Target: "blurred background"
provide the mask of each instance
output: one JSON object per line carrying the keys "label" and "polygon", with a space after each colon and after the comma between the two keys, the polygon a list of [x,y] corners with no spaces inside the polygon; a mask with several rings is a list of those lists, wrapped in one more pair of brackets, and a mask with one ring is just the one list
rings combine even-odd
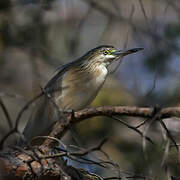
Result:
{"label": "blurred background", "polygon": [[[8,0],[4,1],[0,1],[0,96],[7,108],[13,121],[25,103],[40,92],[41,89],[54,74],[57,68],[64,64],[76,59],[92,48],[97,46],[106,44],[115,46],[116,48],[125,49],[137,47],[143,47],[144,51],[125,57],[120,64],[113,64],[110,68],[111,73],[106,82],[103,88],[91,106],[114,105],[147,106],[153,107],[157,105],[164,107],[173,106],[178,106],[180,97],[180,62],[179,58],[180,54],[180,0],[174,0],[87,0]],[[169,174],[175,177],[180,177],[180,165],[176,154],[170,152],[167,159],[166,168],[161,165],[164,160],[164,149],[169,142],[165,136],[164,132],[158,123],[153,124],[148,130],[147,135],[151,137],[156,143],[158,148],[153,148],[148,142],[143,149],[143,142],[141,137],[135,132],[119,123],[107,118],[94,118],[84,121],[73,128],[74,135],[68,133],[64,139],[65,144],[77,144],[72,136],[76,137],[80,146],[85,148],[97,144],[103,137],[108,137],[109,141],[103,146],[104,151],[108,153],[112,160],[119,165],[117,169],[113,169],[107,170],[90,165],[78,164],[78,166],[99,174],[105,177],[112,175],[139,175],[159,179],[167,178]],[[180,121],[175,117],[173,121],[165,120],[167,126],[178,142],[180,135],[179,131],[180,127]],[[5,117],[0,108],[0,136],[1,138],[10,130]],[[31,107],[26,114],[23,116],[19,125],[19,129],[22,130],[32,110]],[[133,125],[138,125],[143,119],[122,117],[123,120]]]}

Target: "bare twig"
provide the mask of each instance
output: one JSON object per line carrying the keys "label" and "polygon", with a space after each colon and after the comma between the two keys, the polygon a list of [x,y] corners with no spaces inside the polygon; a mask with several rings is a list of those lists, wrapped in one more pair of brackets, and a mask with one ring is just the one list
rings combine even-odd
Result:
{"label": "bare twig", "polygon": [[139,0],[139,3],[142,11],[145,19],[148,25],[148,17],[145,10],[142,0]]}
{"label": "bare twig", "polygon": [[10,135],[14,134],[15,133],[20,133],[15,129],[13,129],[10,131],[1,139],[0,144],[0,150],[4,149],[3,148],[4,143]]}
{"label": "bare twig", "polygon": [[34,137],[31,141],[31,144],[34,140],[39,139],[51,139],[57,142],[59,144],[57,145],[62,145],[63,147],[63,148],[67,149],[66,145],[60,140],[54,137],[48,136],[38,136]]}
{"label": "bare twig", "polygon": [[162,120],[161,118],[159,121],[161,125],[165,130],[167,134],[167,136],[172,142],[176,148],[176,149],[179,153],[179,148],[174,138],[171,134],[170,132],[163,121]]}
{"label": "bare twig", "polygon": [[146,124],[146,122],[150,119],[145,119],[145,120],[134,127],[139,128],[142,126]]}
{"label": "bare twig", "polygon": [[88,159],[87,159],[80,157],[76,157],[68,155],[67,157],[72,160],[83,164],[94,165],[95,165],[99,166],[103,168],[107,168],[106,165],[102,164],[105,162],[101,163],[103,162],[98,162]]}
{"label": "bare twig", "polygon": [[21,117],[25,110],[26,111],[29,107],[29,106],[42,96],[44,95],[44,92],[43,92],[41,93],[28,102],[27,103],[20,111],[17,116],[17,117],[15,121],[15,127],[4,136],[0,142],[0,149],[4,148],[3,147],[3,145],[7,138],[14,133],[16,133],[20,135],[21,136],[23,135],[19,132],[18,128],[19,122]]}
{"label": "bare twig", "polygon": [[155,63],[155,71],[154,75],[153,84],[150,90],[149,90],[145,96],[146,97],[147,97],[152,94],[153,91],[156,87],[156,83],[158,75],[157,67]]}
{"label": "bare twig", "polygon": [[38,99],[44,95],[44,92],[42,92],[36,96],[25,105],[20,111],[17,116],[15,123],[15,127],[17,130],[19,122],[21,117],[25,111],[29,108],[29,106],[33,103]]}
{"label": "bare twig", "polygon": [[92,0],[84,0],[82,1],[87,3],[95,9],[96,9],[102,13],[106,16],[111,17],[116,17],[116,14],[113,12],[109,10],[110,9],[106,7],[101,5],[101,4],[96,1]]}
{"label": "bare twig", "polygon": [[2,99],[1,98],[0,96],[0,105],[4,113],[8,123],[10,131],[13,127],[13,124],[11,118],[7,109]]}
{"label": "bare twig", "polygon": [[166,163],[166,162],[168,155],[170,147],[170,143],[169,138],[166,142],[166,143],[163,156],[161,163],[162,168]]}
{"label": "bare twig", "polygon": [[19,99],[25,101],[26,101],[25,97],[19,94],[15,93],[1,92],[0,93],[0,97],[4,97],[13,98]]}
{"label": "bare twig", "polygon": [[76,152],[63,152],[52,155],[42,156],[41,159],[52,158],[60,157],[65,156],[84,156],[90,153],[95,151],[99,151],[102,147],[107,141],[107,139],[105,139],[101,141],[98,145],[94,147],[89,149]]}
{"label": "bare twig", "polygon": [[[152,113],[152,117],[147,119],[144,121],[146,124],[145,128],[144,129],[143,134],[142,145],[144,153],[144,157],[147,163],[148,161],[147,155],[145,149],[146,151],[146,143],[145,139],[146,141],[145,137],[149,129],[153,123],[157,120],[159,120],[160,115],[161,117],[160,113],[162,109],[159,107],[154,107]],[[147,122],[148,122],[147,124],[146,122]]]}
{"label": "bare twig", "polygon": [[[124,43],[124,47],[122,48],[126,49],[127,47],[128,42],[129,38],[129,26],[128,28],[126,36],[126,39]],[[131,12],[130,13],[129,20],[132,21],[133,16],[135,9],[134,5],[132,5]],[[117,71],[117,70],[121,64],[122,61],[120,59],[119,61],[115,68],[113,68],[115,69],[110,72],[111,74]]]}
{"label": "bare twig", "polygon": [[109,116],[113,119],[116,120],[124,125],[138,133],[141,137],[143,137],[147,140],[152,144],[154,145],[154,143],[151,139],[151,138],[148,137],[143,135],[143,134],[140,130],[135,127],[134,127],[123,121],[119,118],[114,116]]}

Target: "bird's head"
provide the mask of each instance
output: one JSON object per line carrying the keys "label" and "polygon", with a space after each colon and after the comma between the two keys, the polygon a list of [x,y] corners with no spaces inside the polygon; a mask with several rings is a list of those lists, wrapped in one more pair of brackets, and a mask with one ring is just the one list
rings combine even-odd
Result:
{"label": "bird's head", "polygon": [[113,47],[114,46],[102,45],[104,46],[99,46],[87,52],[83,57],[84,60],[87,60],[86,63],[90,63],[104,64],[106,66],[110,65],[113,62],[120,59],[125,56],[129,54],[131,54],[141,50],[143,50],[143,48],[135,48],[127,50],[119,50]]}

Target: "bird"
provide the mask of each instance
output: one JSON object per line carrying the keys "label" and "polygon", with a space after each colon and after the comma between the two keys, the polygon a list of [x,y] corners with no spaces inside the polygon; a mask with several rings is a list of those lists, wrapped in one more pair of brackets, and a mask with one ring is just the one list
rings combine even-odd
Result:
{"label": "bird", "polygon": [[102,87],[110,71],[108,67],[114,62],[122,59],[124,56],[143,50],[143,48],[136,48],[125,50],[120,50],[110,45],[102,45],[92,49],[79,58],[58,68],[56,74],[48,81],[43,90],[45,95],[41,98],[39,103],[35,106],[35,110],[33,112],[27,123],[26,127],[24,128],[23,135],[28,141],[37,136],[41,135],[45,136],[49,133],[54,123],[59,119],[59,110],[72,110],[77,111],[85,108],[90,105],[95,98]]}

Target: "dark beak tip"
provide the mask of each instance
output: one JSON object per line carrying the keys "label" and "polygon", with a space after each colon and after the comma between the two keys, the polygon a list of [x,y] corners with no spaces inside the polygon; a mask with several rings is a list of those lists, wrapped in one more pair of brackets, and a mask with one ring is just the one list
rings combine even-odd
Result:
{"label": "dark beak tip", "polygon": [[124,50],[126,51],[118,50],[112,53],[113,54],[118,56],[121,55],[125,55],[123,56],[133,53],[140,51],[145,49],[143,48],[132,48],[134,49]]}
{"label": "dark beak tip", "polygon": [[130,51],[132,52],[137,52],[145,49],[143,48],[135,48]]}

